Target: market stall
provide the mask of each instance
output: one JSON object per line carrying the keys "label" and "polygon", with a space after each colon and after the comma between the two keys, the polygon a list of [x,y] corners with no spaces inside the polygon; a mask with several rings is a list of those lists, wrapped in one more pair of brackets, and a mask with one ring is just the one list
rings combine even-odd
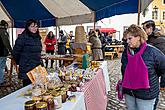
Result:
{"label": "market stall", "polygon": [[[69,99],[64,103],[62,103],[62,106],[57,110],[105,110],[107,105],[107,94],[109,90],[110,92],[110,84],[107,69],[107,62],[105,61],[103,62],[99,62],[100,64],[98,68],[93,68],[96,70],[94,74],[93,78],[85,82],[80,86],[80,90],[79,90],[75,92],[71,92],[72,95],[75,95],[75,99],[74,101]],[[32,84],[28,86],[23,88],[15,92],[4,97],[0,99],[0,105],[2,110],[9,110],[13,109],[18,110],[23,110],[25,102],[29,100],[31,100],[31,96],[23,96],[22,93],[26,93],[28,91],[32,88]],[[10,105],[11,106],[6,106],[6,105]],[[94,63],[96,63],[95,61]]]}

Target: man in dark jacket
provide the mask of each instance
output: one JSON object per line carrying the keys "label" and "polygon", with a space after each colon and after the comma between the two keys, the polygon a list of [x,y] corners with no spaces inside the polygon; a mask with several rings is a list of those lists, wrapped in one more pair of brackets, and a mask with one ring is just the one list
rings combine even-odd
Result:
{"label": "man in dark jacket", "polygon": [[[66,47],[67,37],[64,35],[63,30],[60,30],[59,32],[59,36],[57,44],[58,44],[58,54],[61,55],[65,55],[66,53]],[[61,60],[59,60],[59,65],[61,68],[62,65]]]}
{"label": "man in dark jacket", "polygon": [[0,25],[0,86],[7,86],[4,81],[4,73],[6,62],[7,56],[9,53],[10,51],[10,55],[12,50],[9,40],[9,35],[7,31],[8,25],[8,24],[5,20],[1,20]]}
{"label": "man in dark jacket", "polygon": [[[160,50],[165,54],[165,37],[157,30],[155,26],[155,22],[152,20],[147,20],[149,21],[145,21],[143,24],[142,22],[143,28],[144,29],[148,36],[148,38],[147,43],[152,45],[156,47]],[[160,85],[161,88],[165,88],[165,83],[162,82],[165,82],[165,74],[162,74],[161,78]],[[156,106],[157,106],[159,100],[158,96],[155,103],[154,108],[154,110],[156,110]]]}
{"label": "man in dark jacket", "polygon": [[60,30],[59,32],[58,45],[58,54],[61,55],[65,55],[66,51],[66,45],[67,39],[63,32],[63,30]]}

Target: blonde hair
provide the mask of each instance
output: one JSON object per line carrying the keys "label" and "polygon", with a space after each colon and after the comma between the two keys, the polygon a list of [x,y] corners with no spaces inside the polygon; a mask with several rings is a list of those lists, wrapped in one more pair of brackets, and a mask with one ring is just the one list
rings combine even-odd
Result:
{"label": "blonde hair", "polygon": [[131,35],[136,37],[139,36],[140,37],[140,41],[142,45],[145,41],[146,43],[147,37],[147,35],[141,27],[137,25],[133,24],[129,27],[128,27],[127,31],[129,32],[126,34],[131,34]]}

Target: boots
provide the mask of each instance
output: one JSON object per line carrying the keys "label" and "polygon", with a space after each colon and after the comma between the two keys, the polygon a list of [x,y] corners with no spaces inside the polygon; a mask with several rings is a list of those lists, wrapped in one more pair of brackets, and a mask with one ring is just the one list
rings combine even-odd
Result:
{"label": "boots", "polygon": [[53,68],[53,65],[54,61],[52,59],[51,61],[51,68]]}

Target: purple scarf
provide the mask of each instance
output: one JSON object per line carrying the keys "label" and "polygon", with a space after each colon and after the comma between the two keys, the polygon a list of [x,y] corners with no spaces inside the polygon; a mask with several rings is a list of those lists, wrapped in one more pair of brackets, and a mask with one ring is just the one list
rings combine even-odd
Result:
{"label": "purple scarf", "polygon": [[141,45],[140,50],[139,52],[132,56],[128,50],[127,48],[127,50],[128,64],[127,64],[125,72],[122,86],[125,88],[132,89],[145,89],[150,88],[149,83],[148,75],[148,71],[147,67],[144,62],[141,56],[145,50],[147,46],[146,42]]}

